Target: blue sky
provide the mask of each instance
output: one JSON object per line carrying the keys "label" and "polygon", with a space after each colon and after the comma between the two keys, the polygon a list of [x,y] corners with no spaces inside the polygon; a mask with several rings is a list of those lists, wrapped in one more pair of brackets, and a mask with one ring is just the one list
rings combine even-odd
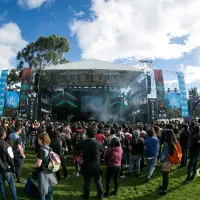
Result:
{"label": "blue sky", "polygon": [[153,67],[161,69],[165,71],[165,78],[170,87],[176,87],[177,83],[172,80],[176,77],[167,71],[183,71],[186,77],[187,87],[200,87],[200,74],[199,67],[200,61],[199,57],[200,49],[200,41],[199,37],[200,29],[200,15],[198,9],[200,6],[199,0],[178,0],[174,2],[167,0],[148,0],[149,4],[144,0],[139,1],[135,0],[120,0],[116,1],[98,0],[0,0],[0,68],[10,68],[14,66],[16,53],[28,43],[36,40],[40,35],[47,36],[54,34],[68,38],[70,45],[70,51],[66,56],[71,62],[78,61],[82,59],[96,59],[125,64],[138,64],[138,60],[146,58],[153,60]]}

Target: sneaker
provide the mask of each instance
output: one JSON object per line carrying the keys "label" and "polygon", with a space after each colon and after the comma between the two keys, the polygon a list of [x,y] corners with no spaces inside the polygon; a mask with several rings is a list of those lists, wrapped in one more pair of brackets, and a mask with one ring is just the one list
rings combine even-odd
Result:
{"label": "sneaker", "polygon": [[74,172],[73,175],[75,176],[79,176],[79,173],[78,172]]}
{"label": "sneaker", "polygon": [[162,190],[162,191],[157,194],[160,195],[166,195],[167,193],[167,191],[166,190]]}
{"label": "sneaker", "polygon": [[146,176],[145,182],[148,183],[149,182],[149,178],[147,177]]}
{"label": "sneaker", "polygon": [[125,176],[123,175],[121,176],[120,177],[121,180],[125,179]]}
{"label": "sneaker", "polygon": [[187,183],[188,185],[190,181],[186,179],[184,182],[185,186]]}

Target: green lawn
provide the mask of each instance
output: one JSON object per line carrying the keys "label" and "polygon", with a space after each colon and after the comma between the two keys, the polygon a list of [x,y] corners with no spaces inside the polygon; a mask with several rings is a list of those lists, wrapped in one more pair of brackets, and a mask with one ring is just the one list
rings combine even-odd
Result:
{"label": "green lawn", "polygon": [[[160,184],[162,179],[160,171],[161,165],[156,166],[156,172],[153,177],[148,183],[144,183],[145,178],[146,174],[146,170],[143,171],[140,178],[130,177],[126,177],[126,179],[120,181],[120,186],[119,191],[117,197],[110,197],[104,199],[113,200],[117,199],[122,200],[137,200],[135,199],[144,200],[164,199],[167,200],[173,199],[180,200],[185,200],[192,199],[196,200],[200,199],[200,177],[198,177],[192,182],[188,185],[183,185],[182,182],[184,181],[186,173],[186,168],[181,169],[177,169],[177,167],[173,167],[170,173],[169,193],[165,196],[161,196],[157,195],[156,188]],[[54,187],[54,200],[81,200],[82,188],[83,181],[82,177],[75,177],[71,176],[68,180],[62,180],[59,184]],[[25,179],[31,175],[32,168],[35,161],[34,155],[31,151],[27,151],[25,163],[23,167],[22,176]],[[19,200],[27,200],[32,198],[24,194],[24,186],[21,184],[16,184],[17,192]],[[94,181],[92,181],[91,188],[91,200],[96,200],[96,190],[94,185]],[[68,168],[71,175],[74,171],[74,167],[70,158],[69,157],[68,164]],[[105,178],[103,178],[103,183],[105,187]]]}

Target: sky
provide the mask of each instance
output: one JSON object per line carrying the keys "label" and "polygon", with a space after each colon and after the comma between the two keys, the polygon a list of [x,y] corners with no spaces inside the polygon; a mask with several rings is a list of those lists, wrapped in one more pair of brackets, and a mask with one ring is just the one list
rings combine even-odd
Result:
{"label": "sky", "polygon": [[65,56],[71,62],[79,61],[85,59],[95,59],[123,64],[140,66],[138,61],[142,59],[148,59],[153,61],[152,68],[163,69],[166,87],[177,87],[176,75],[176,71],[184,72],[186,81],[187,88],[196,87],[200,88],[200,11],[199,13],[200,4],[199,0],[133,0],[0,0],[0,69],[15,68],[16,64],[16,54],[30,42],[35,41],[41,36],[48,36],[52,34],[65,37],[69,40],[70,46],[70,51]]}

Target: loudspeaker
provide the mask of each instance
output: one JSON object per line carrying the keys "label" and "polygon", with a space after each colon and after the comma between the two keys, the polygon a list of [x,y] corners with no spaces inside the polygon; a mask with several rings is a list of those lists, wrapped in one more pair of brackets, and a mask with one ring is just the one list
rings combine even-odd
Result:
{"label": "loudspeaker", "polygon": [[152,90],[151,85],[151,76],[149,75],[147,75],[147,93],[150,94],[151,94],[151,88]]}

